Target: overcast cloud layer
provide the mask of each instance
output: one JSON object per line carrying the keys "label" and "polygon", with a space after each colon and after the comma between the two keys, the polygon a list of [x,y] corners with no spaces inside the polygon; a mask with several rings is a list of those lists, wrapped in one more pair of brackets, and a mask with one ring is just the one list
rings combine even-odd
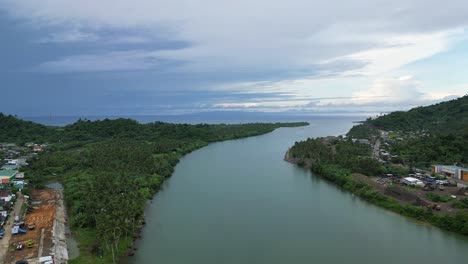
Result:
{"label": "overcast cloud layer", "polygon": [[[287,1],[245,0],[232,1],[148,0],[119,1],[113,0],[41,0],[1,0],[0,5],[3,26],[0,31],[11,40],[0,53],[8,53],[9,61],[0,61],[0,66],[8,85],[6,94],[22,93],[26,96],[38,93],[36,89],[42,89],[43,94],[55,94],[52,99],[44,99],[48,106],[36,104],[31,96],[29,106],[8,105],[0,111],[17,112],[24,114],[46,113],[87,114],[153,114],[219,110],[332,112],[337,111],[376,112],[406,109],[464,95],[468,90],[468,77],[458,73],[466,63],[468,12],[468,2],[454,0],[449,3],[435,0],[391,1],[362,0],[344,1],[333,0],[321,1],[291,0]],[[436,75],[430,69],[432,65],[444,66]]]}

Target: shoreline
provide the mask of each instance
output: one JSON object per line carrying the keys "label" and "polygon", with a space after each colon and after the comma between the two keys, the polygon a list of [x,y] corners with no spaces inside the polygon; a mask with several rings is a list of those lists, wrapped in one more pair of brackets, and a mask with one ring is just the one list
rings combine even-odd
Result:
{"label": "shoreline", "polygon": [[[311,162],[305,162],[303,167],[298,164],[298,159],[293,158],[289,156],[289,152],[291,148],[289,148],[285,153],[284,157],[284,161],[310,171],[315,175],[328,181],[332,183],[342,190],[354,195],[355,195],[364,201],[383,209],[391,213],[393,213],[405,218],[418,224],[423,225],[434,227],[442,230],[448,232],[468,238],[466,234],[447,229],[430,222],[429,219],[420,219],[414,216],[403,214],[407,212],[400,210],[393,210],[376,202],[372,200],[367,199],[358,193],[348,190],[342,186],[338,184],[332,180],[318,173],[313,172],[311,168]],[[370,187],[374,191],[380,194],[386,198],[386,199],[395,201],[399,206],[404,207],[413,207],[418,208],[422,210],[427,208],[427,206],[417,206],[407,202],[407,201],[396,199],[395,197],[388,195],[384,190],[386,188],[377,188],[373,184],[369,184],[368,182],[373,180],[369,179],[366,181],[362,181],[362,179],[357,178],[358,173],[353,173],[349,176],[355,181],[360,181]],[[434,216],[442,217],[446,217],[453,218],[453,216],[448,214],[435,211],[431,210]],[[359,177],[369,177],[361,174]],[[437,204],[435,203],[429,201],[429,204]],[[423,203],[428,201],[420,201]]]}
{"label": "shoreline", "polygon": [[57,202],[55,219],[53,227],[53,248],[54,260],[58,263],[67,263],[69,258],[68,255],[68,247],[66,239],[65,225],[66,219],[63,191],[62,189],[55,189]]}
{"label": "shoreline", "polygon": [[[140,224],[133,234],[131,241],[126,249],[122,251],[120,255],[116,257],[116,263],[127,263],[131,262],[131,261],[138,250],[138,242],[142,237],[143,228],[145,227],[146,223],[146,212],[149,206],[153,201],[158,192],[162,190],[167,180],[173,176],[174,171],[172,171],[171,175],[167,177],[163,178],[158,188],[153,191],[151,198],[148,199],[144,207],[142,220],[140,220]],[[176,164],[173,168],[174,170],[179,162],[187,155],[197,150],[201,149],[214,143],[218,143],[227,141],[244,139],[249,138],[260,136],[271,133],[280,128],[292,128],[304,126],[308,126],[310,124],[306,122],[300,122],[300,124],[292,126],[282,126],[276,127],[269,131],[252,135],[245,135],[237,137],[217,140],[216,141],[204,142],[205,144],[198,146],[183,153],[181,153]],[[80,256],[88,256],[80,248],[79,253]],[[75,237],[77,242],[81,244],[78,237]],[[75,229],[71,228],[72,235]]]}

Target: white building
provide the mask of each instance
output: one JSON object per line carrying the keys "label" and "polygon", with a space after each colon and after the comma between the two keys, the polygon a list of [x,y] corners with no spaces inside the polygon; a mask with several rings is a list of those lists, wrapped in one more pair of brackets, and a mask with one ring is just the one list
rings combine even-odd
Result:
{"label": "white building", "polygon": [[411,177],[408,177],[404,178],[401,182],[404,184],[411,186],[424,186],[424,184],[421,180]]}

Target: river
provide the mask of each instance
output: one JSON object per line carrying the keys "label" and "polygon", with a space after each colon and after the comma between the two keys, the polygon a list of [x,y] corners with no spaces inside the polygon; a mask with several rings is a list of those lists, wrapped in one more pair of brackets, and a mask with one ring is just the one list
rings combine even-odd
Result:
{"label": "river", "polygon": [[130,263],[195,264],[285,263],[465,263],[468,259],[468,239],[408,219],[369,204],[312,174],[308,171],[283,161],[284,152],[296,141],[310,137],[345,134],[353,124],[349,118],[335,119],[310,120],[311,126],[295,128],[280,128],[271,133],[255,137],[212,144],[185,156],[177,166],[173,175],[148,206],[146,214],[147,224],[143,230],[141,239],[137,244],[136,255],[130,259]]}

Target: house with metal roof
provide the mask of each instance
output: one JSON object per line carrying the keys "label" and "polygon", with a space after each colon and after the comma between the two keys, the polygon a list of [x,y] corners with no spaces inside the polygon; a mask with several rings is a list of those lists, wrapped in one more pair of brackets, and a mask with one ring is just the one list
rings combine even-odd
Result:
{"label": "house with metal roof", "polygon": [[14,170],[18,169],[18,165],[14,164],[6,164],[2,166],[1,169],[4,170]]}
{"label": "house with metal roof", "polygon": [[15,178],[15,177],[18,172],[17,170],[0,170],[0,179],[2,184],[5,185],[11,184]]}
{"label": "house with metal roof", "polygon": [[468,168],[464,168],[459,166],[451,165],[433,165],[432,168],[432,172],[440,174],[457,179],[465,181],[468,181]]}

